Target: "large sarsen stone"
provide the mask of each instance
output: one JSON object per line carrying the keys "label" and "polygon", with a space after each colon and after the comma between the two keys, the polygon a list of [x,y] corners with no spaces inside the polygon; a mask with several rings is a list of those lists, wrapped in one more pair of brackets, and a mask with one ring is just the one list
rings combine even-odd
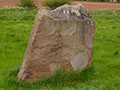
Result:
{"label": "large sarsen stone", "polygon": [[25,80],[31,82],[42,79],[43,78],[51,76],[55,72],[59,70],[74,71],[80,71],[84,69],[88,66],[91,66],[92,59],[93,53],[93,42],[95,34],[95,23],[93,19],[87,12],[84,7],[80,4],[78,5],[64,5],[52,11],[44,10],[39,10],[37,15],[36,16],[34,27],[31,33],[31,35],[27,49],[21,66],[18,74],[18,78],[21,80]]}

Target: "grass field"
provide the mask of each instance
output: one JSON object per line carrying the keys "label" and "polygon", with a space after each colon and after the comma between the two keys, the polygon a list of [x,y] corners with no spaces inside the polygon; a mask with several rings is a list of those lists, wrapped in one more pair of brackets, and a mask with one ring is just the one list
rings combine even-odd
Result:
{"label": "grass field", "polygon": [[21,64],[26,49],[30,34],[31,31],[34,23],[35,14],[37,13],[37,10],[29,11],[31,10],[24,10],[17,9],[13,10],[0,10],[0,90],[120,90],[120,11],[117,11],[116,16],[112,16],[113,11],[99,12],[95,12],[97,13],[108,14],[108,16],[94,16],[94,18],[96,22],[96,35],[94,45],[93,67],[84,71],[80,73],[72,73],[68,74],[64,73],[60,73],[56,75],[53,77],[42,80],[32,84],[30,84],[26,82],[20,82],[17,78],[17,71]]}

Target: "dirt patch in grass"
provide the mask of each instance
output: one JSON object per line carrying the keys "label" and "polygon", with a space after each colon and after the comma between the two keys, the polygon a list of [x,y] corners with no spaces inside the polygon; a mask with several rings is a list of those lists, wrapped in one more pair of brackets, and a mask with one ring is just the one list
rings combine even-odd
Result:
{"label": "dirt patch in grass", "polygon": [[[86,8],[86,9],[90,11],[93,10],[120,10],[120,4],[118,3],[110,3],[96,2],[89,2],[77,1],[73,1],[72,4],[83,4]],[[17,7],[16,3],[17,3],[21,0],[0,0],[0,8],[6,8],[13,7]],[[44,0],[34,0],[36,5],[39,7],[40,5],[41,7],[41,2]]]}

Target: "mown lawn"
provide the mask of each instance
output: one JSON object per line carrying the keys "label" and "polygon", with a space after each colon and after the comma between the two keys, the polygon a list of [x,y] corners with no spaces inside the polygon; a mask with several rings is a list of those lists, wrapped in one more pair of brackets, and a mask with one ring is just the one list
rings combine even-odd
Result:
{"label": "mown lawn", "polygon": [[17,78],[17,71],[20,66],[22,62],[23,56],[26,49],[30,34],[31,31],[34,23],[35,14],[37,13],[37,10],[29,11],[31,10],[25,10],[15,9],[13,10],[0,10],[0,90],[120,90],[120,11],[117,11],[116,16],[112,16],[113,11],[100,12],[96,12],[96,14],[104,14],[107,16],[94,16],[94,18],[96,22],[96,35],[94,45],[94,50],[93,67],[84,71],[80,73],[73,73],[67,74],[63,73],[59,73],[55,76],[32,84],[30,84],[26,82],[20,82]]}

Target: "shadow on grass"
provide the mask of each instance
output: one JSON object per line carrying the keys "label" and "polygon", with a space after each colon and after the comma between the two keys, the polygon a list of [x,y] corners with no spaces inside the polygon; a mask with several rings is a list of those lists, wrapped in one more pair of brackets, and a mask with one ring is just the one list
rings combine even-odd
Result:
{"label": "shadow on grass", "polygon": [[41,80],[34,83],[22,82],[18,80],[17,75],[17,70],[15,70],[11,71],[5,81],[6,82],[8,87],[10,86],[14,86],[20,88],[25,88],[29,89],[27,88],[33,89],[31,88],[35,89],[34,88],[51,87],[55,87],[62,86],[62,87],[69,86],[74,86],[78,84],[79,83],[83,83],[87,81],[91,81],[91,80],[95,79],[95,72],[94,68],[91,68],[87,69],[83,70],[85,71],[79,72],[69,72],[71,73],[59,72],[57,73],[53,76],[52,77]]}

